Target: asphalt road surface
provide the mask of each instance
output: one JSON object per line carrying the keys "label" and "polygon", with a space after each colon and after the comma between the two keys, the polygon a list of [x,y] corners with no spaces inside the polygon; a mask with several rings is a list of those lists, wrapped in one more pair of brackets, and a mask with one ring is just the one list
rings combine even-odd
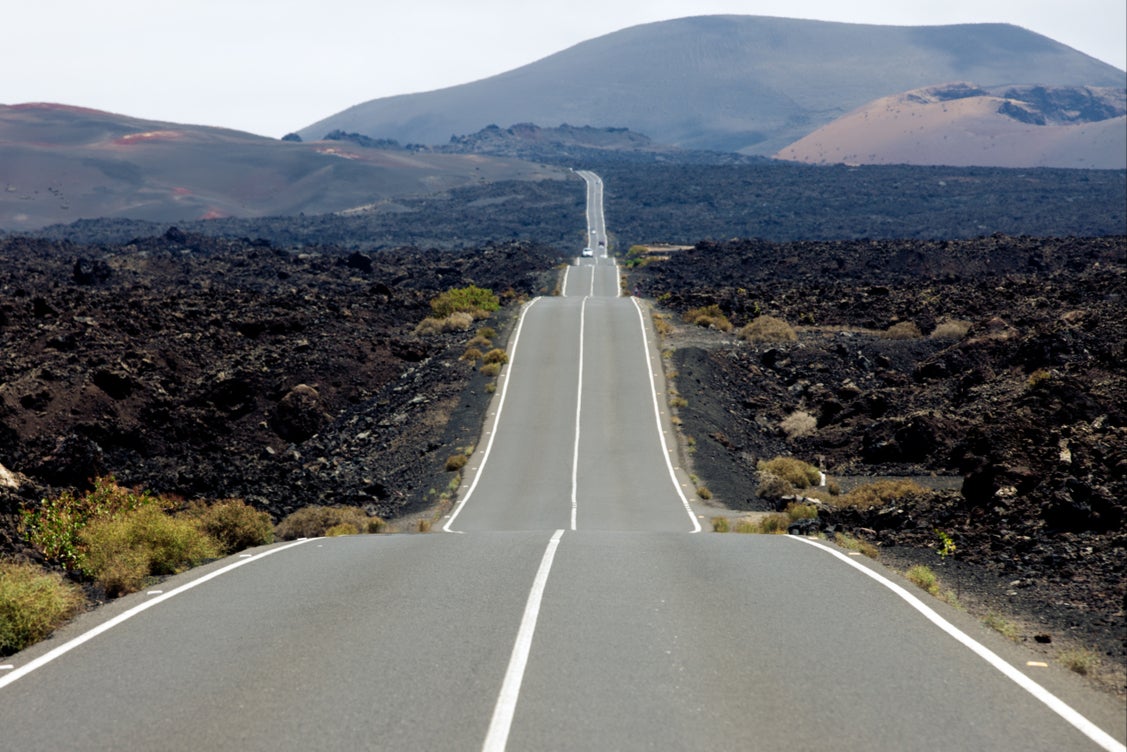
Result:
{"label": "asphalt road surface", "polygon": [[169,579],[155,592],[134,594],[79,619],[48,641],[0,663],[0,750],[293,750],[328,749],[482,750],[1123,750],[1124,706],[1057,668],[1026,665],[1035,657],[869,561],[803,538],[700,533],[704,510],[693,508],[670,430],[659,364],[644,303],[619,295],[618,268],[597,242],[606,238],[598,176],[579,172],[589,186],[588,232],[598,253],[568,268],[561,295],[528,303],[509,343],[510,356],[456,506],[437,533],[323,538],[266,547]]}

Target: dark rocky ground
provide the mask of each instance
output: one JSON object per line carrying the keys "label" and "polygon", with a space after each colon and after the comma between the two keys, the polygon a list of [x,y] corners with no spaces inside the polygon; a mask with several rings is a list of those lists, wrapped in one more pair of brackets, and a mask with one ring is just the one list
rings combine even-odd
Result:
{"label": "dark rocky ground", "polygon": [[[846,486],[877,476],[914,476],[935,491],[865,511],[823,511],[821,526],[846,530],[877,543],[892,563],[926,563],[942,572],[946,587],[962,589],[962,600],[1024,622],[1026,637],[1098,646],[1118,691],[1123,692],[1125,565],[1127,561],[1127,434],[1125,344],[1127,242],[1124,238],[1060,239],[996,236],[977,240],[942,242],[708,243],[631,272],[631,283],[671,312],[673,322],[687,309],[718,303],[737,329],[762,312],[798,325],[797,342],[755,345],[681,325],[668,340],[678,389],[689,405],[679,410],[683,432],[695,440],[692,465],[719,501],[734,509],[774,509],[755,495],[755,461],[788,453],[821,465]],[[814,433],[790,440],[778,424],[798,409],[818,418]],[[965,336],[949,340],[929,336],[943,318],[964,319],[972,325]],[[876,333],[898,322],[914,322],[924,336],[891,340]],[[940,561],[936,529],[954,536],[958,549],[954,563]]]}
{"label": "dark rocky ground", "polygon": [[472,332],[414,336],[415,325],[430,313],[429,300],[443,290],[472,283],[495,290],[508,303],[489,323],[501,330],[517,299],[551,290],[555,257],[550,249],[515,243],[455,254],[406,249],[369,256],[321,250],[286,251],[261,243],[212,239],[170,230],[162,236],[108,248],[16,239],[0,243],[0,464],[25,476],[19,491],[0,489],[0,553],[23,549],[14,532],[18,507],[64,488],[84,486],[94,475],[113,473],[122,484],[190,498],[242,497],[278,518],[304,505],[343,502],[391,519],[423,507],[447,482],[444,449],[476,442],[486,399],[485,378],[458,358]]}
{"label": "dark rocky ground", "polygon": [[[1023,625],[1025,640],[1049,634],[1052,644],[1096,646],[1113,669],[1113,689],[1123,692],[1127,463],[1124,403],[1125,238],[1064,239],[994,236],[970,241],[706,242],[667,261],[630,271],[631,285],[672,313],[717,303],[737,326],[764,312],[800,325],[797,343],[751,345],[718,333],[681,326],[671,340],[684,432],[695,439],[694,469],[721,502],[739,511],[767,508],[754,494],[754,461],[786,452],[822,464],[845,481],[879,475],[917,475],[930,485],[951,487],[867,512],[823,512],[823,522],[878,542],[887,562],[937,564],[935,529],[954,535],[960,595],[969,606],[1009,615]],[[413,335],[431,296],[471,282],[500,292],[507,303],[490,324],[502,332],[520,297],[552,292],[559,252],[517,240],[468,250],[387,249],[361,254],[337,248],[206,237],[174,230],[126,243],[82,245],[60,239],[0,239],[0,465],[21,474],[15,491],[0,481],[0,554],[28,553],[15,532],[19,507],[105,472],[122,482],[189,498],[243,497],[278,518],[307,503],[347,503],[394,520],[435,513],[434,500],[451,478],[442,468],[448,455],[477,441],[488,395],[485,378],[458,359],[470,334]],[[789,441],[778,422],[795,410],[806,410],[819,421],[813,434]],[[945,340],[929,336],[944,317],[972,322],[966,337]],[[923,336],[898,341],[874,333],[904,320],[916,323]]]}

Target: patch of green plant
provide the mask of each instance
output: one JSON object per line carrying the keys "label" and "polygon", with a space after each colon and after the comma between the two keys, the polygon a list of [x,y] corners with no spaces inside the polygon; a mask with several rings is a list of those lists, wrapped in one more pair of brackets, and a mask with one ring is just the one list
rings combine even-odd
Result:
{"label": "patch of green plant", "polygon": [[112,476],[95,478],[92,490],[77,495],[66,490],[56,498],[41,500],[40,505],[21,511],[21,526],[25,539],[42,553],[47,560],[61,564],[70,572],[79,568],[81,556],[78,537],[83,528],[94,520],[111,519],[146,506],[164,507],[166,503],[149,492],[126,489],[118,485]]}
{"label": "patch of green plant", "polygon": [[80,559],[82,571],[105,589],[108,595],[115,596],[141,589],[147,577],[174,574],[220,555],[220,544],[200,529],[190,517],[172,517],[156,506],[145,506],[118,517],[95,520],[86,525],[78,536],[83,554]]}
{"label": "patch of green plant", "polygon": [[476,334],[476,338],[479,338],[487,343],[491,342],[492,340],[496,338],[497,334],[494,328],[489,326],[483,326],[478,328]]}
{"label": "patch of green plant", "polygon": [[845,549],[859,553],[871,559],[880,559],[880,550],[873,544],[855,537],[848,534],[839,532],[834,534],[834,542]]}
{"label": "patch of green plant", "polygon": [[712,497],[712,492],[705,486],[698,486],[696,490],[697,496],[703,500],[710,500]]}
{"label": "patch of green plant", "polygon": [[820,481],[821,475],[820,471],[812,465],[792,457],[778,456],[769,460],[762,460],[757,463],[757,469],[762,473],[768,473],[784,480],[796,489],[802,489],[817,485]]}
{"label": "patch of green plant", "polygon": [[66,581],[57,573],[49,572],[33,564],[0,560],[0,655],[12,654],[47,637],[56,629],[85,607],[85,599],[80,588]]}
{"label": "patch of green plant", "polygon": [[791,502],[787,506],[784,512],[792,522],[802,519],[817,519],[818,515],[818,508],[813,504],[806,504],[795,502]]}
{"label": "patch of green plant", "polygon": [[219,544],[221,554],[228,555],[252,547],[268,544],[274,542],[274,527],[269,513],[256,509],[240,499],[225,499],[209,504],[201,502],[194,503],[188,507],[185,514],[196,520],[197,526]]}
{"label": "patch of green plant", "polygon": [[486,363],[481,366],[479,370],[485,377],[493,378],[499,375],[501,368],[501,364],[494,362],[492,363]]}
{"label": "patch of green plant", "polygon": [[1080,648],[1082,649],[1072,649],[1063,651],[1059,654],[1058,659],[1065,667],[1074,672],[1083,676],[1087,676],[1095,671],[1099,665],[1100,661],[1098,654],[1092,651]]}
{"label": "patch of green plant", "polygon": [[740,338],[751,343],[763,342],[770,343],[793,341],[797,340],[797,334],[792,326],[782,319],[765,315],[761,315],[742,327],[739,333]]}
{"label": "patch of green plant", "polygon": [[471,285],[461,288],[453,288],[442,293],[429,301],[435,318],[444,318],[456,312],[468,313],[477,318],[484,318],[491,312],[499,310],[500,306],[500,299],[490,289],[480,288],[475,285]]}
{"label": "patch of green plant", "polygon": [[938,579],[932,570],[925,565],[916,565],[907,570],[905,577],[913,583],[930,594],[936,596],[939,592],[939,588]]}
{"label": "patch of green plant", "polygon": [[326,529],[324,533],[324,537],[335,537],[353,535],[359,534],[360,530],[353,522],[348,521],[341,522]]}
{"label": "patch of green plant", "polygon": [[1013,641],[1017,641],[1020,636],[1019,628],[1012,622],[994,612],[988,612],[982,620],[985,625],[1007,638]]}

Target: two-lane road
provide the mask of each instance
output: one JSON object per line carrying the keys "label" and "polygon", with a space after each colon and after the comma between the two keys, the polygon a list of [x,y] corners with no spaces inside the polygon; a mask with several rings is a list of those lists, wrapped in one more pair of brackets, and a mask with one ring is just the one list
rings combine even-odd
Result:
{"label": "two-lane road", "polygon": [[[246,559],[233,558],[163,582],[161,594],[136,594],[80,619],[54,639],[6,660],[0,671],[0,750],[293,750],[326,749],[526,750],[659,749],[806,750],[1123,750],[1123,703],[1088,690],[1063,671],[1024,665],[1028,653],[870,563],[796,537],[699,534],[699,513],[687,501],[664,410],[664,387],[644,305],[620,294],[615,260],[601,253],[570,266],[559,297],[537,299],[523,309],[481,438],[444,533],[320,539],[265,548]],[[581,172],[589,187],[588,236],[605,238],[598,177]]]}

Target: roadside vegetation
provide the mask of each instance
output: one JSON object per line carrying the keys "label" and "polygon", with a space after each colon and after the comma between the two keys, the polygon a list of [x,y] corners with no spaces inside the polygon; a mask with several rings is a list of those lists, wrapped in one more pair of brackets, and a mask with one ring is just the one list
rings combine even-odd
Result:
{"label": "roadside vegetation", "polygon": [[50,569],[28,562],[0,561],[0,653],[14,652],[42,639],[86,606],[84,586],[97,596],[115,597],[141,589],[155,578],[176,573],[227,554],[275,540],[270,516],[238,499],[189,503],[118,485],[113,477],[100,477],[86,493],[64,492],[21,511],[21,534],[37,550]]}

